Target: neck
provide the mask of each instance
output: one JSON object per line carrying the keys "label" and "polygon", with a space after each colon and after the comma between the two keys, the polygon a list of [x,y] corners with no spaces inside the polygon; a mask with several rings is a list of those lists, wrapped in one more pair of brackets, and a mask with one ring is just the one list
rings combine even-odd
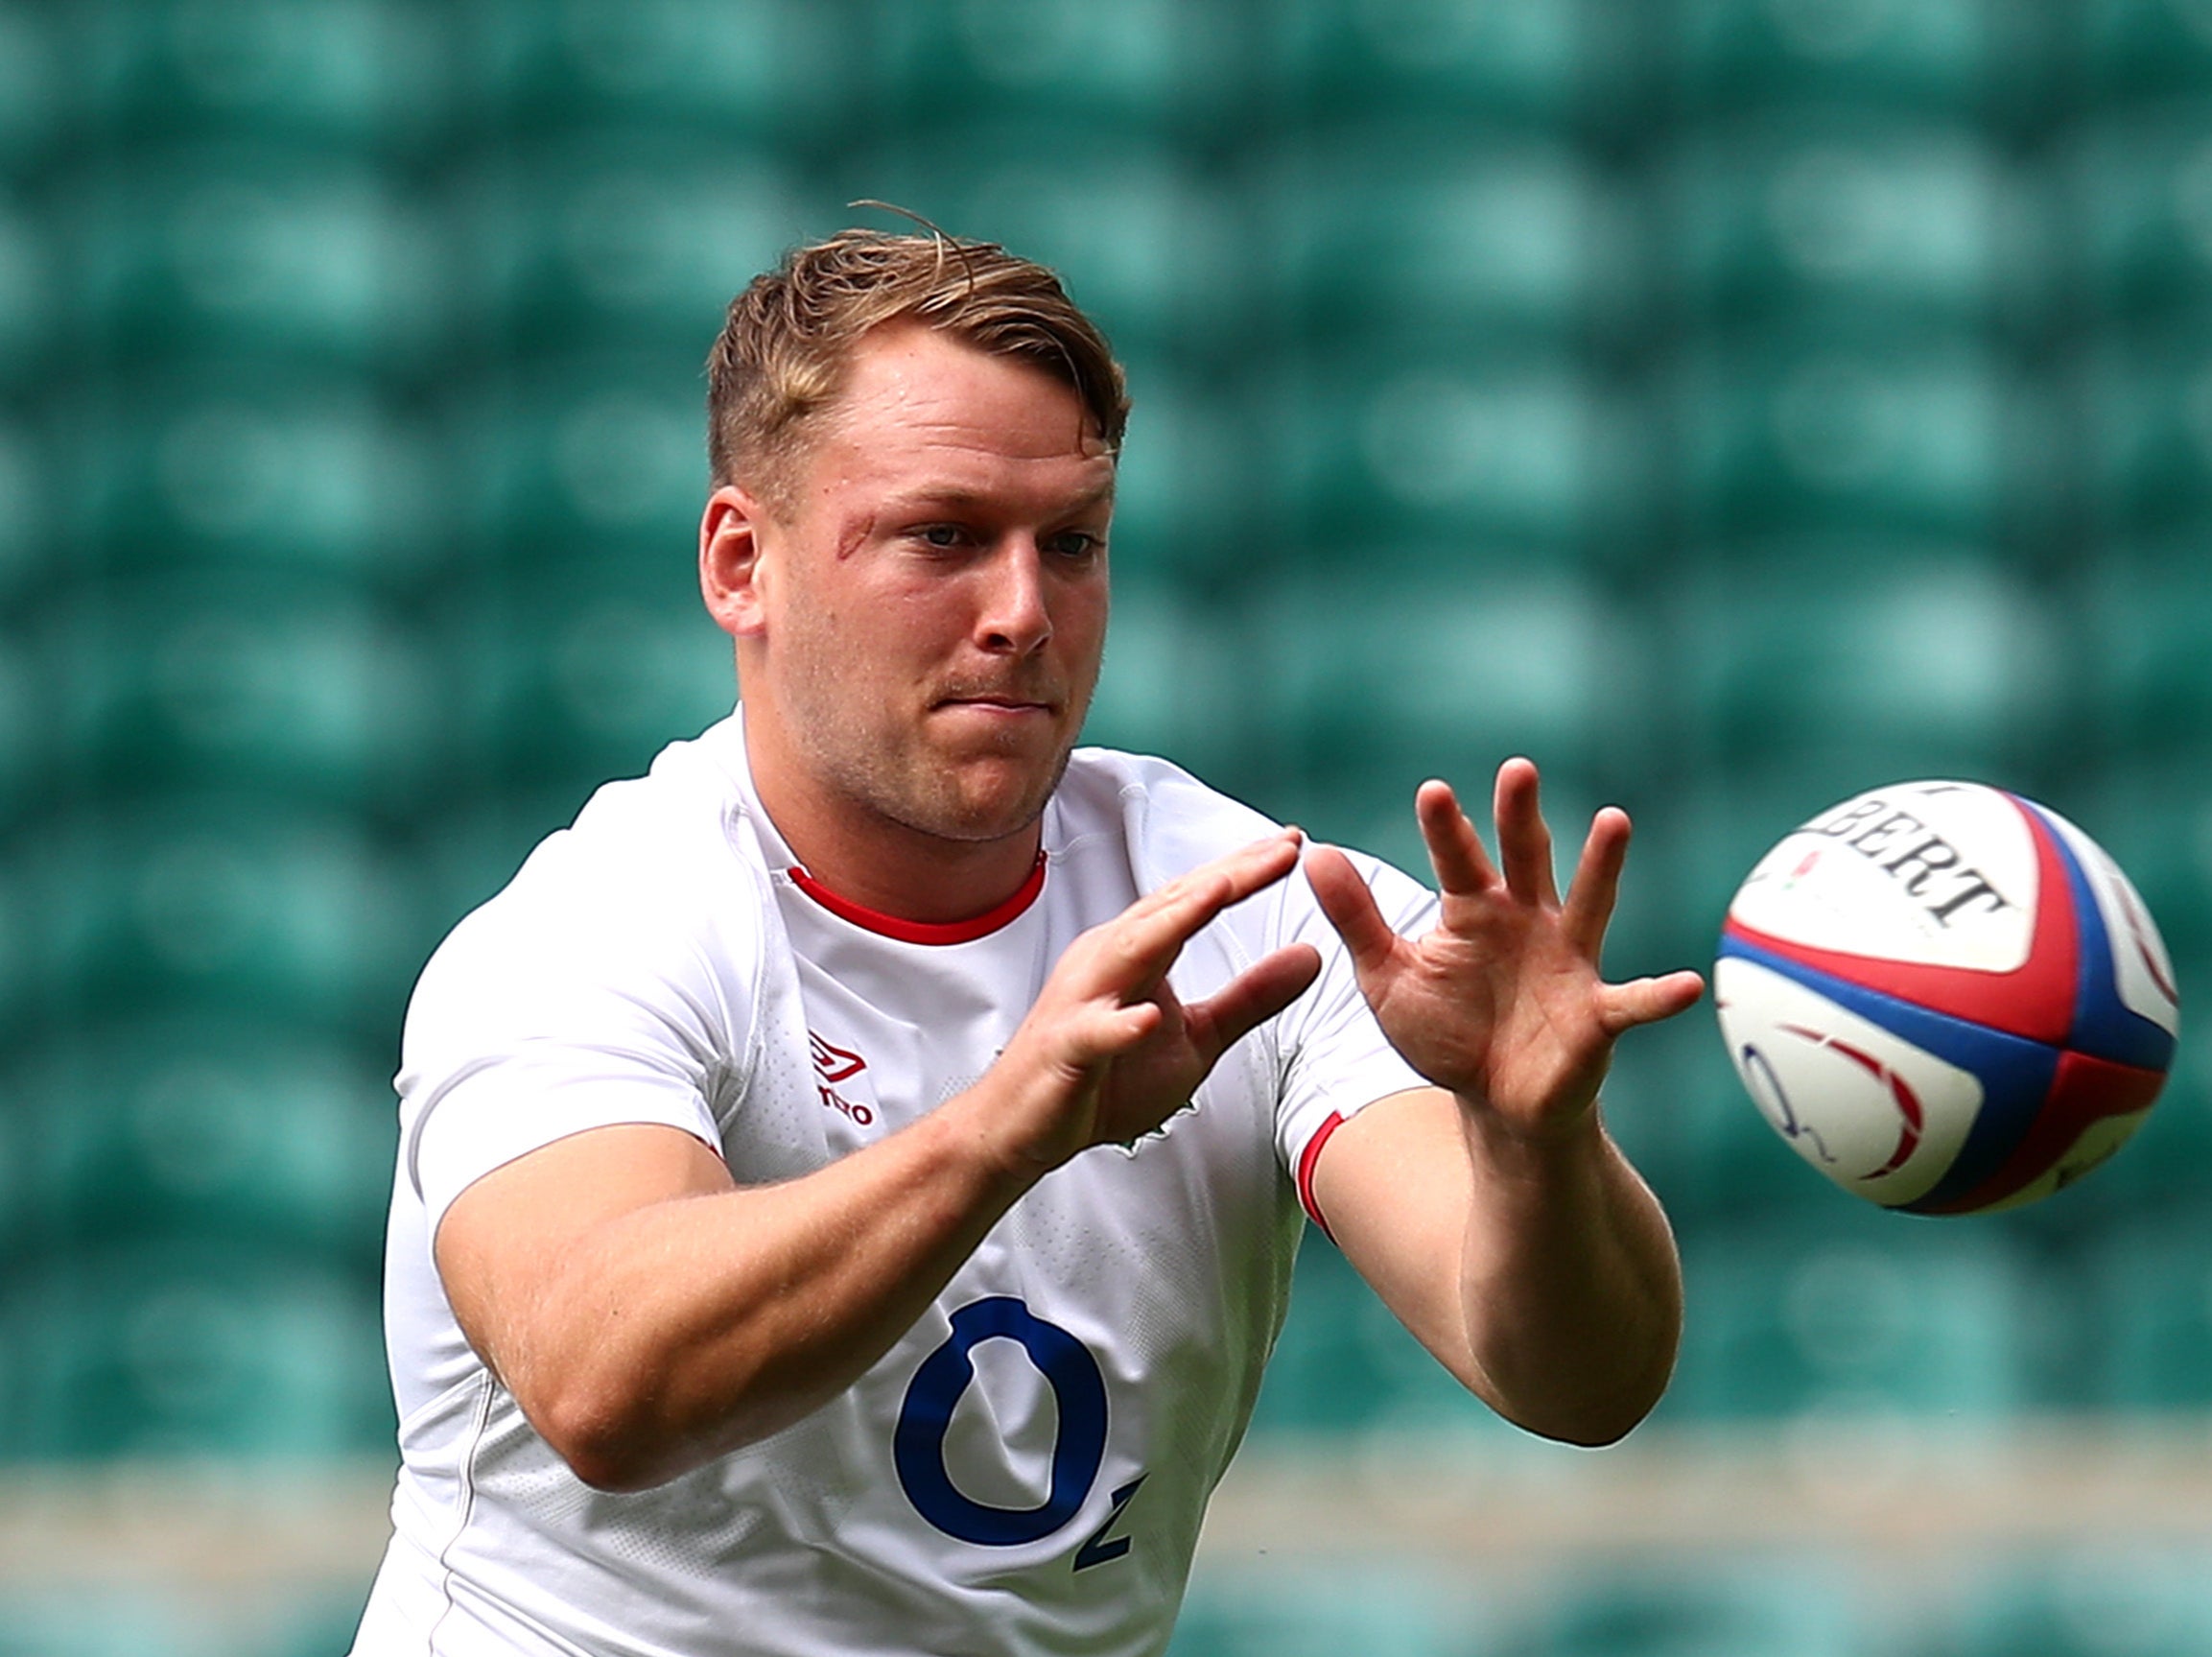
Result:
{"label": "neck", "polygon": [[957,923],[985,913],[1013,898],[1035,870],[1042,844],[1042,822],[1036,819],[1009,836],[982,840],[953,840],[917,829],[821,789],[765,730],[749,721],[744,725],[747,759],[756,794],[781,839],[812,879],[850,902],[899,919],[931,925]]}

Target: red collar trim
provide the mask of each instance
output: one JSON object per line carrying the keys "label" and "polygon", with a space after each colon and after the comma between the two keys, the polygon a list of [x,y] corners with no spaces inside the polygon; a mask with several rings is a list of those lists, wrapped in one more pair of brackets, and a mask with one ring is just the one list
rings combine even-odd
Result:
{"label": "red collar trim", "polygon": [[1031,906],[1043,888],[1047,860],[1041,848],[1031,872],[1015,893],[993,909],[968,919],[945,923],[925,923],[893,916],[854,902],[827,888],[801,866],[794,864],[788,871],[795,886],[816,903],[843,920],[897,941],[929,945],[949,945],[977,940],[1014,921]]}

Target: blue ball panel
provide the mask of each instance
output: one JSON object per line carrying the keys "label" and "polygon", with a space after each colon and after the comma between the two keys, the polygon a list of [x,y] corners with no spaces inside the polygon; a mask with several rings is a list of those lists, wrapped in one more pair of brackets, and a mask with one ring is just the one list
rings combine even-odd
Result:
{"label": "blue ball panel", "polygon": [[1942,1203],[1981,1183],[2000,1168],[2037,1116],[2057,1072],[2059,1049],[1931,1010],[1751,945],[1733,936],[1724,936],[1719,954],[1746,959],[1806,986],[1891,1033],[1974,1076],[1982,1084],[1985,1099],[1953,1163],[1937,1184],[1915,1202],[1897,1205],[1909,1211]]}
{"label": "blue ball panel", "polygon": [[2091,1056],[2162,1073],[2171,1067],[2176,1038],[2159,1025],[2128,1007],[2118,997],[2111,937],[2086,874],[2067,840],[2053,827],[2050,836],[2066,870],[2077,921],[2079,976],[2070,1045]]}

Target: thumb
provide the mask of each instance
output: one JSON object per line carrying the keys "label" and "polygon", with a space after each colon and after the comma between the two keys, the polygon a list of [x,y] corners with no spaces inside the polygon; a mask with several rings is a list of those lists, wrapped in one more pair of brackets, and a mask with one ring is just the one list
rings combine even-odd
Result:
{"label": "thumb", "polygon": [[1370,889],[1347,857],[1335,847],[1316,845],[1307,852],[1304,862],[1307,881],[1324,914],[1343,940],[1361,980],[1383,967],[1400,941],[1382,915]]}
{"label": "thumb", "polygon": [[1704,979],[1695,971],[1683,970],[1658,977],[1648,977],[1605,986],[1600,1015],[1608,1036],[1616,1036],[1630,1029],[1674,1017],[1695,1004],[1704,993]]}

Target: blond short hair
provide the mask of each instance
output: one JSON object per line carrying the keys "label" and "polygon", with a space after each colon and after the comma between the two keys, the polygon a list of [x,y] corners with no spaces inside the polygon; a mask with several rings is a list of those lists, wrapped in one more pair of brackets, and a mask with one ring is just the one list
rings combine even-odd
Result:
{"label": "blond short hair", "polygon": [[781,489],[811,428],[836,400],[859,343],[872,329],[907,320],[945,332],[991,355],[1026,362],[1074,390],[1108,452],[1118,453],[1129,408],[1123,373],[1102,333],[1070,299],[1054,272],[994,244],[922,234],[850,229],[788,252],[775,271],[759,275],[733,300],[708,358],[708,457],[714,485],[737,484],[769,496]]}

